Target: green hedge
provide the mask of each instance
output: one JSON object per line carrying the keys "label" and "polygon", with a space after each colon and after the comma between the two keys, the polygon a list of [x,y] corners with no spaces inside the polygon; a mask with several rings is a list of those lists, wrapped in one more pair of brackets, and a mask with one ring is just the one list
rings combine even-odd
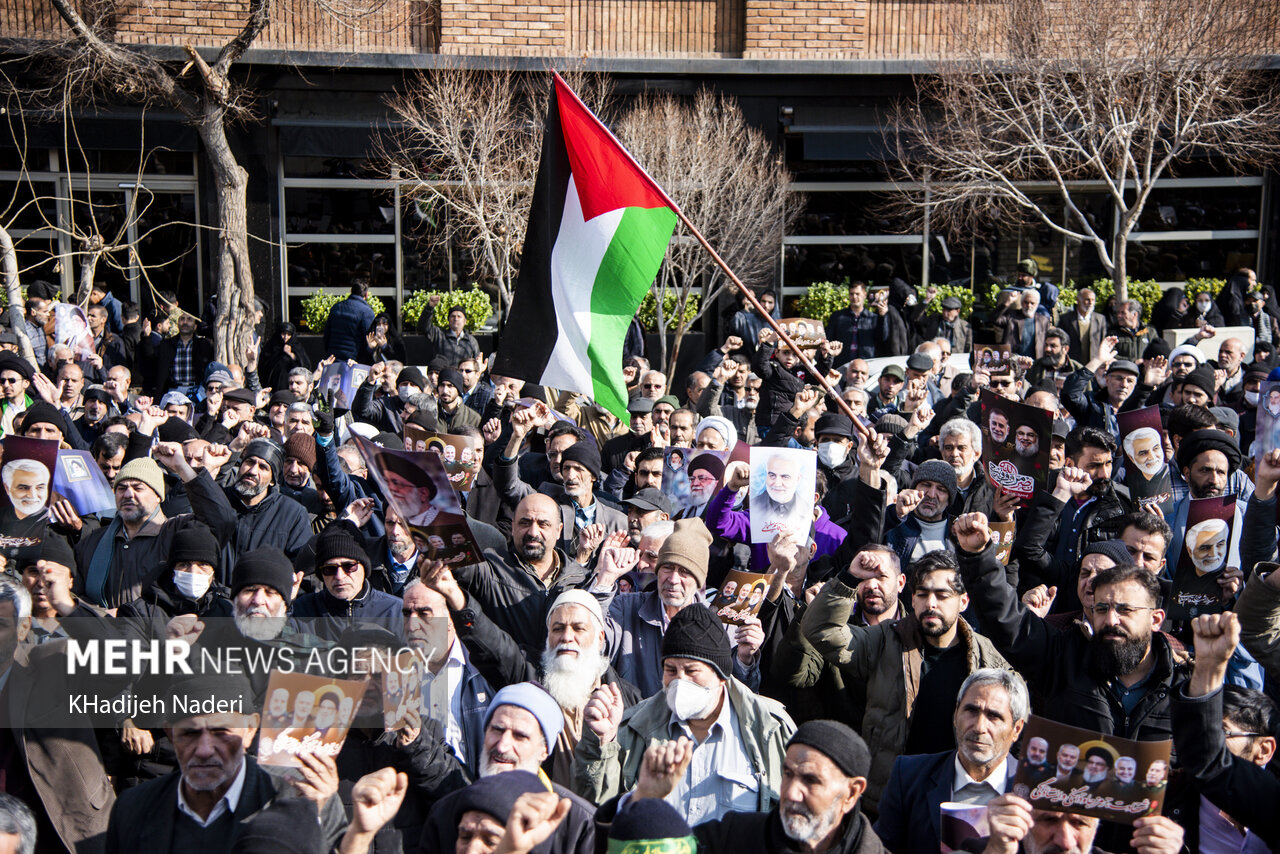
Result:
{"label": "green hedge", "polygon": [[462,306],[466,319],[465,331],[472,332],[483,326],[493,313],[493,308],[489,295],[473,283],[471,290],[465,291],[418,290],[413,292],[405,301],[402,311],[402,316],[407,329],[416,331],[423,310],[427,307],[432,296],[439,295],[441,299],[432,311],[432,324],[447,329],[448,313],[453,306]]}
{"label": "green hedge", "polygon": [[[646,294],[636,314],[643,328],[648,332],[657,332],[657,302],[654,293],[651,289]],[[663,297],[663,317],[669,332],[674,330],[678,324],[676,315],[678,299],[678,291],[668,290]],[[697,294],[690,294],[684,307],[683,316],[686,324],[691,324],[697,314],[701,297]]]}
{"label": "green hedge", "polygon": [[[348,294],[333,294],[321,292],[316,292],[302,302],[303,314],[300,325],[313,333],[318,334],[323,332],[330,312],[333,306],[347,298]],[[371,295],[366,299],[376,316],[385,313],[385,306],[378,297]]]}

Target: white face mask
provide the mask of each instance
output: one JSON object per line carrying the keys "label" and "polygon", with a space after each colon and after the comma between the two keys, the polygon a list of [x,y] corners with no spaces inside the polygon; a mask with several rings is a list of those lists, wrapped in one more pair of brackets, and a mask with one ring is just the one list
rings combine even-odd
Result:
{"label": "white face mask", "polygon": [[1259,399],[1259,392],[1245,392],[1244,396],[1247,404],[1251,406],[1256,406]]}
{"label": "white face mask", "polygon": [[825,465],[832,468],[838,467],[844,462],[847,457],[847,448],[842,444],[834,442],[823,442],[818,444],[817,449],[818,458]]}
{"label": "white face mask", "polygon": [[684,721],[701,719],[707,715],[712,702],[712,689],[704,687],[694,682],[683,679],[677,679],[669,683],[664,692],[667,705],[677,718]]}
{"label": "white face mask", "polygon": [[1196,303],[1197,310],[1203,313],[1208,311],[1211,305],[1211,301],[1199,301],[1199,299]]}
{"label": "white face mask", "polygon": [[212,576],[201,573],[197,573],[174,570],[173,577],[175,586],[181,594],[193,600],[198,600],[208,591],[212,581]]}
{"label": "white face mask", "polygon": [[411,387],[407,385],[402,385],[397,389],[398,398],[403,402],[407,402],[413,393]]}

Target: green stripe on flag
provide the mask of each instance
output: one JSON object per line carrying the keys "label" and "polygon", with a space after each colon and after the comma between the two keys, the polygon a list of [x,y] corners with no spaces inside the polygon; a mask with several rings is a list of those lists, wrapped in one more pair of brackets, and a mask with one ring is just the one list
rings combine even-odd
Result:
{"label": "green stripe on flag", "polygon": [[659,269],[677,221],[671,208],[625,208],[612,240],[603,257],[592,289],[590,338],[588,352],[596,402],[625,422],[627,418],[627,394],[622,372],[622,347],[628,327]]}

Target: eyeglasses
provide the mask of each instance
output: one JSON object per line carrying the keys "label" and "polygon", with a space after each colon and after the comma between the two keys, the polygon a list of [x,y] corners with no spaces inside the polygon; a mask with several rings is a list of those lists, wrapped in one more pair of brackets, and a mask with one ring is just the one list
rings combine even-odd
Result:
{"label": "eyeglasses", "polygon": [[15,384],[19,382],[21,378],[15,377],[6,377],[0,376],[0,385],[4,385]]}
{"label": "eyeglasses", "polygon": [[648,389],[658,389],[663,388],[663,384],[656,384],[644,383],[641,387]]}
{"label": "eyeglasses", "polygon": [[1224,731],[1224,737],[1229,738],[1244,737],[1248,738],[1261,737],[1268,735],[1268,733],[1252,732],[1239,732],[1227,730],[1228,731]]}
{"label": "eyeglasses", "polygon": [[1092,609],[1093,613],[1097,616],[1103,617],[1109,615],[1113,610],[1119,617],[1126,617],[1131,616],[1140,611],[1151,611],[1155,610],[1154,606],[1134,606],[1124,603],[1118,603],[1098,602],[1093,605]]}
{"label": "eyeglasses", "polygon": [[346,575],[354,575],[361,566],[358,562],[352,561],[340,562],[342,563],[326,564],[320,568],[321,575],[325,577],[335,577],[339,571]]}

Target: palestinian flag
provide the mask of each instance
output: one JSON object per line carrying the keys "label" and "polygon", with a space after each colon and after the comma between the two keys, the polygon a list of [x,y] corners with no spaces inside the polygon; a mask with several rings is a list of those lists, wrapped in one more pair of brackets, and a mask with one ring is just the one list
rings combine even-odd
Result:
{"label": "palestinian flag", "polygon": [[627,393],[622,373],[622,346],[629,325],[657,273],[677,220],[674,204],[557,74],[550,104],[521,265],[510,310],[493,368],[495,373],[589,395],[601,406],[626,420]]}

